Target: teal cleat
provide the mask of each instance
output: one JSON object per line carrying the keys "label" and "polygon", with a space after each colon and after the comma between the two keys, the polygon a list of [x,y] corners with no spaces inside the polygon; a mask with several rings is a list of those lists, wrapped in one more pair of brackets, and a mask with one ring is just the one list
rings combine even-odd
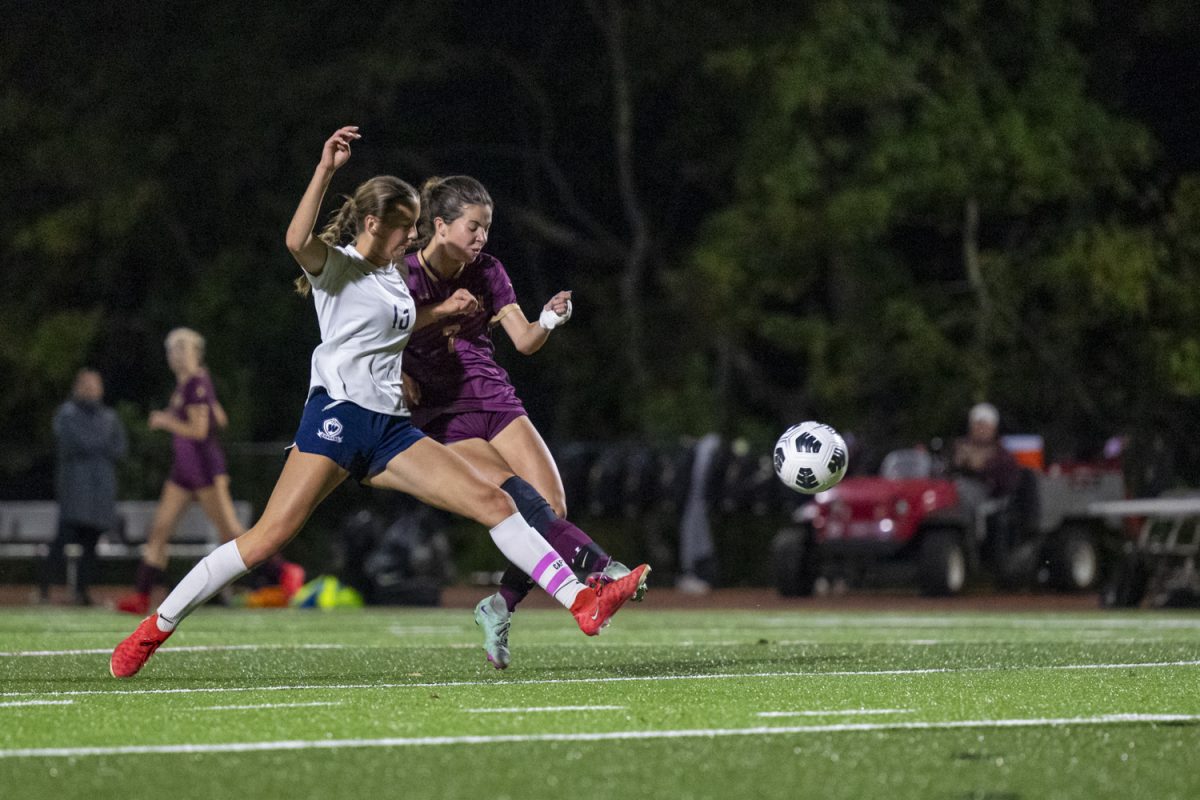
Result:
{"label": "teal cleat", "polygon": [[510,652],[508,646],[508,636],[511,623],[511,615],[502,596],[498,593],[483,598],[474,609],[474,619],[484,632],[484,648],[489,662],[497,669],[506,669],[510,662]]}
{"label": "teal cleat", "polygon": [[[591,573],[586,579],[585,584],[593,587],[601,584],[612,583],[630,574],[631,570],[619,561],[610,560],[609,564],[601,571]],[[640,601],[644,598],[647,586],[643,582],[638,585],[635,593],[629,599],[635,602]]]}

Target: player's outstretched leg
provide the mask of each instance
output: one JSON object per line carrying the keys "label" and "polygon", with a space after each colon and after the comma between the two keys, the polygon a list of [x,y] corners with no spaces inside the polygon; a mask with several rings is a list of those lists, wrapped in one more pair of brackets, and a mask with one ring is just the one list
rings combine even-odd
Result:
{"label": "player's outstretched leg", "polygon": [[[520,477],[511,476],[500,487],[512,497],[525,521],[536,530],[570,565],[572,569],[589,575],[588,580],[589,585],[613,581],[631,573],[628,568],[616,561],[583,531],[572,523],[557,516],[549,504],[534,487]],[[507,639],[511,616],[517,606],[537,584],[526,574],[514,566],[510,566],[502,577],[498,594],[504,605],[503,611],[485,619],[490,625],[504,625],[503,651],[505,667],[511,660]],[[499,665],[497,645],[500,639],[488,631],[489,625],[480,621],[479,606],[476,607],[476,621],[484,631],[484,649],[493,665]],[[644,583],[630,600],[640,601],[645,593]],[[488,596],[479,605],[493,601],[493,596]]]}
{"label": "player's outstretched leg", "polygon": [[640,591],[644,592],[646,579],[651,569],[646,563],[634,568],[629,574],[610,582],[598,582],[585,588],[576,598],[571,608],[572,613],[582,631],[589,636],[597,635],[624,603]]}
{"label": "player's outstretched leg", "polygon": [[504,481],[501,488],[512,497],[524,519],[568,561],[574,570],[586,573],[602,570],[611,560],[611,556],[585,532],[569,520],[559,517],[533,486],[518,476],[513,476]]}
{"label": "player's outstretched leg", "polygon": [[493,540],[504,555],[515,565],[524,571],[546,591],[572,613],[581,629],[588,635],[596,635],[623,604],[643,587],[650,568],[644,564],[638,566],[628,575],[611,582],[588,587],[579,582],[563,558],[521,518],[520,513],[514,513],[489,530]]}
{"label": "player's outstretched leg", "polygon": [[488,660],[497,669],[506,669],[510,662],[510,654],[508,646],[508,635],[511,623],[511,614],[502,596],[498,592],[485,598],[475,607],[474,616],[476,622],[484,631],[484,648]]}
{"label": "player's outstretched leg", "polygon": [[135,632],[116,647],[110,660],[110,670],[114,677],[127,678],[136,674],[182,620],[226,586],[278,552],[295,534],[317,506],[346,476],[347,472],[326,457],[293,449],[290,453],[262,516],[253,528],[245,534],[218,547],[198,562],[173,589],[159,606],[157,612],[143,621]]}
{"label": "player's outstretched leg", "polygon": [[157,649],[171,634],[179,622],[194,609],[208,600],[229,583],[247,572],[247,568],[238,550],[236,541],[230,541],[211,552],[193,567],[165,599],[156,613],[144,619],[135,631],[114,649],[110,662],[110,672],[116,678],[128,678],[136,675]]}

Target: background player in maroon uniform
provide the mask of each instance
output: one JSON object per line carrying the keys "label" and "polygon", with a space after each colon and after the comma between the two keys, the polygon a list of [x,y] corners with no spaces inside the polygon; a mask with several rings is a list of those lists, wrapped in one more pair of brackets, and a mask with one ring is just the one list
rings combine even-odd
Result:
{"label": "background player in maroon uniform", "polygon": [[[205,339],[193,329],[181,327],[170,331],[165,341],[168,365],[176,377],[176,388],[166,409],[150,412],[148,423],[150,429],[168,431],[172,436],[172,470],[164,484],[137,574],[134,592],[118,599],[118,609],[143,615],[148,611],[152,586],[163,581],[168,560],[168,544],[181,516],[193,500],[198,502],[224,542],[241,535],[245,530],[235,513],[224,454],[218,439],[218,430],[228,426],[228,418],[217,398],[211,377],[203,365]],[[279,559],[266,567],[284,587],[285,593],[295,591],[303,583],[304,573],[301,567]]]}

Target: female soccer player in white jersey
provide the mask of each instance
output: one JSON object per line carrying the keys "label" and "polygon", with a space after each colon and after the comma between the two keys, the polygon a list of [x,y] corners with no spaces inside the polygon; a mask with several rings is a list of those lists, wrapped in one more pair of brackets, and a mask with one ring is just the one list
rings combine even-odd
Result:
{"label": "female soccer player in white jersey", "polygon": [[[319,163],[287,230],[286,242],[314,295],[322,341],[313,353],[309,395],[293,447],[261,518],[247,533],[208,554],[176,586],[153,614],[113,650],[109,671],[117,678],[133,677],[183,618],[230,582],[275,553],[292,538],[319,503],[349,475],[371,487],[396,490],[486,525],[500,551],[570,611],[585,634],[595,635],[614,613],[643,586],[649,567],[643,564],[615,582],[583,586],[560,556],[522,518],[509,494],[483,478],[453,451],[427,437],[412,425],[401,393],[401,354],[414,328],[470,310],[476,302],[465,290],[418,312],[405,282],[400,261],[405,247],[415,238],[420,202],[415,189],[395,177],[379,176],[361,184],[320,238],[312,234],[322,200],[335,172],[351,157],[351,143],[360,138],[356,125],[338,129],[325,143]],[[351,245],[337,245],[342,233],[352,225],[355,235]]]}

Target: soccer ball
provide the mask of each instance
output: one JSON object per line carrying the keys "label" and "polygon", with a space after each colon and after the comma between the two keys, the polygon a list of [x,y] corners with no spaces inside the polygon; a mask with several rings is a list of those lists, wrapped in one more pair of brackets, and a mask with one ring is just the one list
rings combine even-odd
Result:
{"label": "soccer ball", "polygon": [[825,424],[813,421],[805,421],[790,427],[777,441],[774,451],[774,466],[776,474],[785,485],[794,490],[806,494],[815,494],[830,489],[844,477],[848,464],[848,454],[845,442],[835,429]]}

